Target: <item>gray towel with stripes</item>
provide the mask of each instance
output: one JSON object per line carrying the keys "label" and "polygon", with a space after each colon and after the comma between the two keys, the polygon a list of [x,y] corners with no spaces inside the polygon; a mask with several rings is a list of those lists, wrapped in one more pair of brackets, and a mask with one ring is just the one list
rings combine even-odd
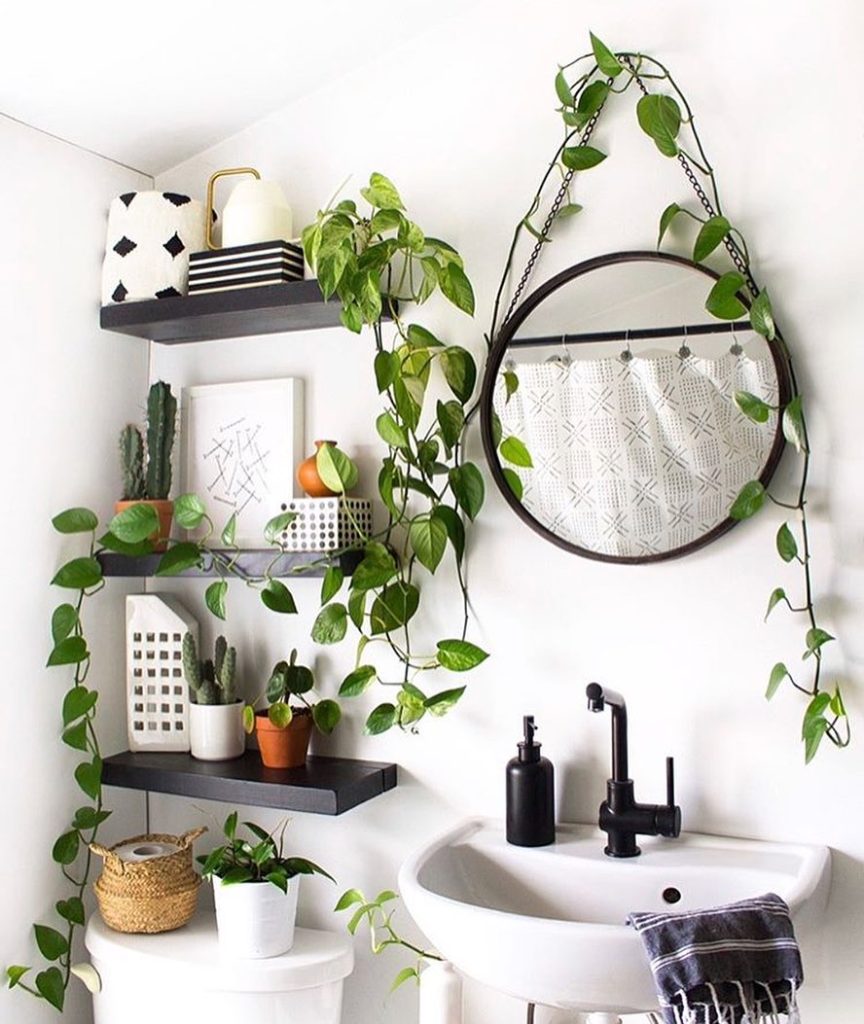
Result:
{"label": "gray towel with stripes", "polygon": [[796,993],[803,981],[801,958],[786,902],[774,893],[709,909],[678,913],[633,913],[627,919],[640,935],[649,960],[665,1024],[780,1024],[780,1014],[786,1015],[790,1024],[799,1024]]}

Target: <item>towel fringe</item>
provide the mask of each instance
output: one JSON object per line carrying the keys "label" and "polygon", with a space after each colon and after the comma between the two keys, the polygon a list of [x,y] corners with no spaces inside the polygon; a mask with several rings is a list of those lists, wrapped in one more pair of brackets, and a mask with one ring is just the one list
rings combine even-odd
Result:
{"label": "towel fringe", "polygon": [[785,1013],[788,1024],[802,1024],[797,1002],[797,985],[794,979],[788,979],[789,991],[777,997],[769,984],[759,982],[766,994],[758,997],[753,983],[732,982],[738,991],[738,1002],[721,1002],[719,993],[714,983],[704,983],[711,1001],[691,1002],[687,990],[681,989],[674,994],[672,1004],[663,1003],[664,1018],[678,1024],[782,1024],[781,1018]]}

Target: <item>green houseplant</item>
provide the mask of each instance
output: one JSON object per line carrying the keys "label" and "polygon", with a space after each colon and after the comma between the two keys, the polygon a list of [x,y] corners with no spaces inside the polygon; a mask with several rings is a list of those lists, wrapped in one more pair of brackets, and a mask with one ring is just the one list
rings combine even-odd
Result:
{"label": "green houseplant", "polygon": [[238,833],[238,815],[235,810],[225,819],[223,830],[226,842],[198,860],[202,867],[202,875],[213,882],[220,947],[226,954],[242,958],[260,958],[280,955],[290,949],[293,941],[299,883],[299,876],[317,874],[334,881],[327,871],[305,858],[286,855],[284,848],[285,821],[276,833],[269,833],[254,822],[243,822],[249,836],[245,838]]}
{"label": "green houseplant", "polygon": [[[331,734],[342,717],[339,703],[331,699],[310,699],[315,684],[313,672],[306,666],[297,664],[297,649],[291,651],[290,660],[276,662],[263,695],[244,708],[244,726],[247,733],[256,732],[262,760],[265,766],[275,768],[299,767],[305,762],[313,724],[324,736]],[[265,697],[269,708],[257,712],[254,707]]]}
{"label": "green houseplant", "polygon": [[237,695],[235,683],[236,663],[236,648],[228,645],[225,637],[220,635],[215,641],[214,659],[199,660],[197,646],[191,633],[186,632],[182,644],[182,662],[184,675],[189,687],[191,700],[189,711],[191,756],[204,760],[225,760],[241,756],[245,748],[242,717],[242,704]]}

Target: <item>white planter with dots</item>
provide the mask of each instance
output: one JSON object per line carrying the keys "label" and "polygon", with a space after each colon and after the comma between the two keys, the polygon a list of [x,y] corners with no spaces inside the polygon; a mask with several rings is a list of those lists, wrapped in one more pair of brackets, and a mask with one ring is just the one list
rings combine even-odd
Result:
{"label": "white planter with dots", "polygon": [[350,497],[327,497],[323,498],[294,498],[282,504],[283,510],[294,513],[297,517],[282,534],[282,540],[287,550],[294,552],[326,552],[357,545],[364,535],[369,536],[372,531],[372,504],[369,499]]}

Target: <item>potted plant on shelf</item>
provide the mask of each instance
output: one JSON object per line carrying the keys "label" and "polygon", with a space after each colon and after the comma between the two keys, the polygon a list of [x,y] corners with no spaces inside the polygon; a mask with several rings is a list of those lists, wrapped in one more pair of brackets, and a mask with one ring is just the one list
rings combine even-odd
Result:
{"label": "potted plant on shelf", "polygon": [[215,642],[215,658],[200,662],[194,636],[188,632],[184,635],[182,646],[183,672],[190,689],[189,721],[190,725],[190,747],[192,756],[203,760],[226,760],[241,757],[245,749],[242,703],[237,697],[235,683],[236,661],[236,648],[228,646],[225,637],[220,635]]}
{"label": "potted plant on shelf", "polygon": [[219,944],[224,953],[240,958],[254,959],[278,956],[290,950],[293,944],[300,874],[319,874],[335,881],[327,871],[305,858],[284,856],[284,836],[287,820],[280,827],[278,837],[252,822],[243,822],[252,839],[245,839],[237,835],[238,815],[236,811],[228,815],[223,828],[226,842],[198,860],[202,865],[203,877],[213,882]]}
{"label": "potted plant on shelf", "polygon": [[[295,648],[291,653],[289,662],[281,661],[275,665],[267,684],[265,694],[269,707],[256,712],[255,707],[261,697],[245,707],[243,713],[244,726],[247,733],[256,732],[263,765],[273,768],[290,768],[302,766],[305,762],[313,724],[323,735],[331,734],[341,718],[341,707],[335,700],[327,699],[311,701],[308,696],[314,688],[314,677],[310,668],[296,663],[297,653]],[[292,705],[291,698],[297,698],[297,702]]]}
{"label": "potted plant on shelf", "polygon": [[159,519],[158,532],[151,537],[156,551],[165,551],[173,517],[173,504],[168,498],[172,480],[171,459],[174,442],[177,404],[168,383],[160,381],[153,384],[148,392],[147,411],[146,444],[138,427],[128,423],[121,432],[119,441],[123,486],[123,498],[115,504],[115,512],[119,514],[134,505],[152,505]]}

